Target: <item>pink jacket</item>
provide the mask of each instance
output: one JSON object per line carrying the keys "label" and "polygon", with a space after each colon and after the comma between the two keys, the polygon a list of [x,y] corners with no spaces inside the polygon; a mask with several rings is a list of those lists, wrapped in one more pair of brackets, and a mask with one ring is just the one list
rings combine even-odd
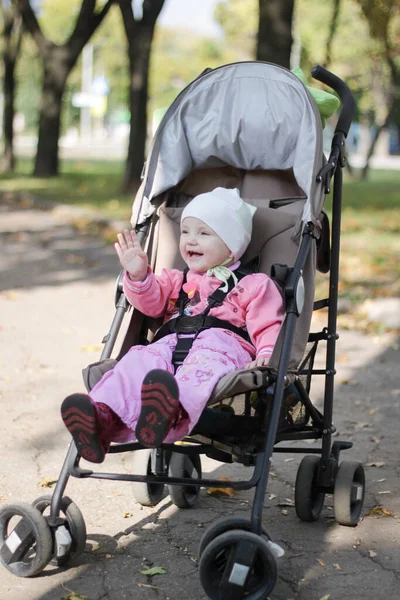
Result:
{"label": "pink jacket", "polygon": [[[284,314],[282,298],[280,293],[272,280],[266,274],[259,273],[248,275],[241,279],[226,297],[222,305],[211,309],[209,314],[228,321],[237,327],[246,328],[255,347],[257,356],[261,354],[267,356],[271,354],[279,332]],[[156,317],[164,316],[164,322],[177,315],[177,309],[176,304],[183,281],[183,272],[175,269],[163,269],[160,276],[155,276],[149,267],[147,278],[143,282],[131,281],[126,272],[124,279],[124,292],[131,305],[147,316]],[[206,308],[209,295],[219,287],[221,283],[217,278],[189,270],[187,274],[187,282],[199,291],[200,301],[191,308],[191,315],[196,315],[200,313]],[[254,357],[254,348],[241,337],[227,330],[229,334],[233,335],[250,354]],[[240,263],[236,263],[233,268],[237,267]]]}

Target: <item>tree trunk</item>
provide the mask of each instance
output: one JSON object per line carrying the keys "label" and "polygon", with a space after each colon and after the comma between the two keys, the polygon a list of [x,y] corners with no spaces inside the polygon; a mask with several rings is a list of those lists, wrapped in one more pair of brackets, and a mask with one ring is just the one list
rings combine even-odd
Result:
{"label": "tree trunk", "polygon": [[341,0],[333,0],[333,11],[330,25],[328,38],[326,46],[326,56],[325,61],[323,66],[327,69],[329,69],[331,63],[332,57],[332,47],[334,39],[336,34],[339,17],[341,2]]}
{"label": "tree trunk", "polygon": [[60,62],[56,60],[54,56],[45,60],[42,94],[40,108],[37,151],[35,160],[34,175],[41,177],[57,176],[58,172],[59,162],[58,145],[61,127],[61,116],[62,100],[66,82],[69,71],[66,67],[62,68]]}
{"label": "tree trunk", "polygon": [[2,166],[2,170],[5,172],[12,172],[15,167],[15,161],[13,141],[13,135],[14,131],[13,127],[15,111],[14,106],[15,79],[14,72],[15,63],[5,55],[4,58],[4,103],[3,116],[4,138],[4,150]]}
{"label": "tree trunk", "polygon": [[62,100],[68,75],[75,64],[83,48],[107,14],[114,0],[108,0],[97,13],[96,10],[96,0],[82,0],[80,10],[76,20],[74,29],[69,39],[62,45],[53,44],[43,34],[38,21],[29,0],[15,0],[26,28],[32,36],[38,48],[39,54],[43,62],[43,84],[39,120],[38,143],[34,172],[35,176],[47,177],[58,175],[58,142],[61,129],[61,116]]}
{"label": "tree trunk", "polygon": [[293,39],[292,36],[292,24],[293,18],[294,0],[259,0],[259,24],[256,56],[257,60],[271,62],[290,69],[290,58]]}
{"label": "tree trunk", "polygon": [[140,185],[140,178],[145,158],[145,149],[147,134],[147,111],[148,89],[148,76],[151,46],[153,36],[154,28],[140,27],[137,32],[129,51],[130,79],[129,101],[130,107],[130,126],[129,143],[122,189],[123,193],[135,193]]}
{"label": "tree trunk", "polygon": [[387,116],[383,124],[378,127],[372,140],[368,151],[365,165],[362,170],[361,175],[361,180],[366,180],[368,175],[369,170],[370,160],[374,153],[376,145],[380,136],[384,129],[388,127],[392,121],[394,114],[396,103],[395,97],[393,98],[392,103],[388,110]]}
{"label": "tree trunk", "polygon": [[143,5],[143,14],[141,20],[136,20],[133,13],[131,0],[119,0],[120,7],[128,43],[129,52],[130,89],[129,93],[130,117],[130,129],[129,144],[122,187],[123,193],[135,193],[140,185],[140,179],[145,157],[145,147],[147,135],[147,111],[148,89],[148,77],[151,49],[156,21],[164,4],[164,0],[144,0]]}
{"label": "tree trunk", "polygon": [[14,123],[15,109],[14,105],[15,97],[15,68],[20,49],[22,37],[22,25],[21,20],[14,7],[6,9],[1,3],[1,10],[4,24],[3,37],[3,55],[4,75],[3,86],[4,96],[3,117],[4,139],[4,151],[2,163],[2,168],[3,172],[12,172],[15,167],[14,142]]}

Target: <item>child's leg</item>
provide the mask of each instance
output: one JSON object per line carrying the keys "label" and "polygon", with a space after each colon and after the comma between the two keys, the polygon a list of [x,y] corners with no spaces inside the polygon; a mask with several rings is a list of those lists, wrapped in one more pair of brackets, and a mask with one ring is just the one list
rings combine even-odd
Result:
{"label": "child's leg", "polygon": [[62,417],[66,426],[70,432],[80,453],[86,459],[97,463],[103,461],[111,441],[125,442],[134,439],[134,430],[141,410],[141,391],[143,380],[148,371],[155,368],[171,371],[171,358],[172,350],[166,338],[156,344],[149,346],[137,346],[132,348],[119,362],[113,370],[106,373],[101,380],[91,391],[89,396],[85,394],[73,394],[65,399],[61,408]]}
{"label": "child's leg", "polygon": [[181,419],[166,438],[165,442],[171,442],[181,439],[191,431],[199,419],[203,410],[207,404],[215,386],[222,377],[233,371],[244,368],[245,364],[251,361],[251,357],[234,336],[229,335],[220,329],[210,329],[201,333],[194,343],[191,350],[184,363],[177,371],[175,376],[179,390],[179,399],[182,406],[188,414],[188,419]]}

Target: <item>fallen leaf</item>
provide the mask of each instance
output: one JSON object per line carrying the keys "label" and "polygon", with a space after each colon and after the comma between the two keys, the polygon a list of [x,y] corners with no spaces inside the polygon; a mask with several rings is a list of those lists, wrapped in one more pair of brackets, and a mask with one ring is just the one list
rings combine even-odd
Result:
{"label": "fallen leaf", "polygon": [[94,552],[98,550],[100,546],[99,542],[93,541],[91,543],[91,551]]}
{"label": "fallen leaf", "polygon": [[369,415],[373,415],[380,409],[376,407],[369,410]]}
{"label": "fallen leaf", "polygon": [[347,379],[343,379],[338,382],[343,385],[355,386],[359,385],[359,382],[357,380]]}
{"label": "fallen leaf", "polygon": [[368,551],[370,558],[376,557],[377,555],[377,553],[375,551],[371,550]]}
{"label": "fallen leaf", "polygon": [[326,567],[326,563],[321,559],[317,558],[316,560],[321,566]]}
{"label": "fallen leaf", "polygon": [[337,358],[337,362],[341,363],[345,363],[349,361],[349,359],[348,355],[342,355]]}
{"label": "fallen leaf", "polygon": [[341,566],[337,563],[333,563],[333,567],[336,569],[341,571],[342,570]]}
{"label": "fallen leaf", "polygon": [[16,300],[17,298],[17,294],[15,292],[9,291],[2,294],[7,300]]}
{"label": "fallen leaf", "polygon": [[286,516],[288,515],[288,511],[286,509],[282,509],[281,512],[282,515]]}
{"label": "fallen leaf", "polygon": [[283,500],[285,501],[281,501],[277,503],[277,506],[284,507],[288,507],[286,506],[292,507],[294,506],[294,502],[288,499]]}
{"label": "fallen leaf", "polygon": [[384,462],[371,462],[364,465],[367,467],[373,467],[380,468],[386,465],[386,463]]}
{"label": "fallen leaf", "polygon": [[332,595],[328,594],[319,599],[322,600],[328,600],[332,597],[330,596]]}
{"label": "fallen leaf", "polygon": [[269,500],[272,500],[276,498],[277,497],[276,494],[272,494],[272,492],[269,496]]}
{"label": "fallen leaf", "polygon": [[153,585],[141,583],[138,583],[138,587],[143,587],[147,588],[158,589],[158,587]]}
{"label": "fallen leaf", "polygon": [[131,512],[125,512],[123,517],[126,518],[132,517],[133,515],[133,513]]}
{"label": "fallen leaf", "polygon": [[379,444],[380,443],[380,439],[378,437],[374,436],[372,436],[371,439],[371,441],[375,443],[375,444]]}
{"label": "fallen leaf", "polygon": [[166,570],[162,567],[155,566],[147,569],[140,570],[140,574],[141,573],[148,576],[152,576],[158,574],[165,574],[166,572]]}
{"label": "fallen leaf", "polygon": [[[210,487],[207,491],[207,495],[216,496],[223,495],[231,497],[235,494],[233,488],[225,488],[221,487],[221,488]],[[232,481],[227,477],[221,476],[219,479],[222,481]]]}
{"label": "fallen leaf", "polygon": [[57,482],[57,480],[52,480],[44,478],[44,479],[41,480],[39,484],[40,486],[46,488],[50,488],[54,486]]}
{"label": "fallen leaf", "polygon": [[381,506],[376,506],[370,510],[367,514],[367,516],[375,516],[373,515],[379,516],[383,516],[388,517],[393,515],[392,511],[389,510]]}
{"label": "fallen leaf", "polygon": [[283,462],[290,462],[294,460],[294,458],[287,458],[283,460],[285,461]]}
{"label": "fallen leaf", "polygon": [[74,592],[73,592],[65,596],[64,596],[60,599],[63,600],[87,600],[88,597],[86,595],[78,594]]}
{"label": "fallen leaf", "polygon": [[68,264],[83,264],[85,261],[85,257],[79,255],[73,254],[69,254],[64,258],[64,262]]}
{"label": "fallen leaf", "polygon": [[386,494],[390,494],[391,492],[390,490],[387,490],[383,491],[377,492],[377,494],[382,495]]}
{"label": "fallen leaf", "polygon": [[387,478],[384,478],[380,479],[375,482],[380,483],[381,483],[387,480],[385,479]]}
{"label": "fallen leaf", "polygon": [[85,345],[80,347],[80,350],[86,352],[98,352],[102,350],[103,348],[103,346],[99,344],[96,344],[92,345]]}

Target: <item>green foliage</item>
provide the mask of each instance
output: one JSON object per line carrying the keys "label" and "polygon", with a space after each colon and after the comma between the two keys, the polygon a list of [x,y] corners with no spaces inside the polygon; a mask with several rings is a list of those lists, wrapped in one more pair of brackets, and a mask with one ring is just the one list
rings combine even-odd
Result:
{"label": "green foliage", "polygon": [[124,165],[118,161],[106,161],[66,160],[62,162],[59,176],[51,178],[39,178],[32,176],[32,161],[25,159],[19,159],[17,165],[17,170],[13,175],[0,173],[0,182],[2,191],[16,194],[23,193],[25,197],[32,195],[55,203],[68,204],[93,208],[101,215],[129,217],[132,204],[132,196],[119,193]]}
{"label": "green foliage", "polygon": [[156,109],[169,106],[179,92],[206,68],[214,68],[227,63],[242,60],[240,52],[233,47],[226,47],[222,39],[204,37],[191,32],[189,36],[185,30],[156,27],[151,58],[149,85],[150,93],[148,114],[152,115]]}
{"label": "green foliage", "polygon": [[[221,28],[221,37],[207,37],[192,30],[167,28],[157,25],[151,54],[148,115],[152,115],[155,109],[169,105],[180,91],[207,67],[213,68],[226,63],[254,58],[258,22],[258,0],[219,0],[213,16]],[[342,0],[338,25],[332,48],[332,61],[330,68],[347,82],[357,98],[358,119],[381,122],[384,118],[390,78],[389,68],[384,59],[386,50],[381,34],[387,30],[393,59],[399,61],[400,20],[398,0]],[[127,109],[129,88],[127,46],[119,7],[115,4],[91,40],[94,46],[93,75],[106,75],[110,84],[110,93],[107,99],[107,121],[114,120]],[[333,8],[333,0],[296,0],[293,32],[296,44],[300,46],[300,66],[308,77],[314,64],[324,64],[326,57],[326,47]],[[17,65],[17,110],[24,112],[29,130],[35,132],[42,75],[36,48],[27,34],[23,42],[21,59]],[[82,0],[43,0],[40,5],[39,21],[46,36],[56,43],[63,43],[70,34]],[[79,60],[69,77],[64,99],[63,131],[78,123],[80,111],[71,104],[72,95],[81,89],[81,61]]]}
{"label": "green foliage", "polygon": [[243,57],[241,60],[254,59],[259,12],[257,0],[222,0],[216,6],[214,13],[214,18],[221,27],[224,33],[224,41],[227,46],[233,48],[240,49]]}

